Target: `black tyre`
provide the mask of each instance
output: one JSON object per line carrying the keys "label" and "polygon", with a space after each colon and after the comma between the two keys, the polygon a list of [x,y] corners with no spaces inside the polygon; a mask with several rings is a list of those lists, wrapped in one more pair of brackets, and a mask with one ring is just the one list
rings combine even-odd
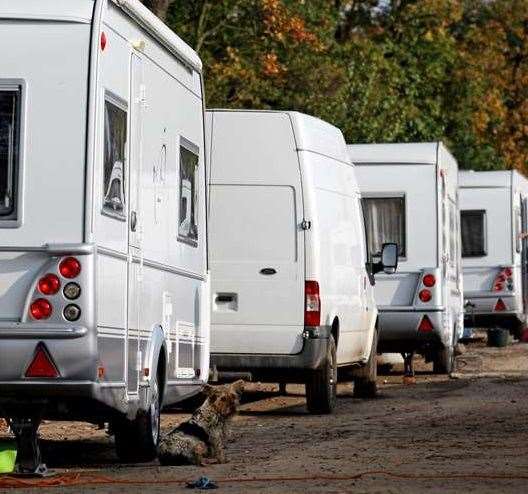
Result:
{"label": "black tyre", "polygon": [[354,388],[354,397],[361,398],[375,398],[377,395],[377,362],[376,358],[377,354],[378,338],[378,332],[375,331],[370,353],[369,358],[365,366],[355,371]]}
{"label": "black tyre", "polygon": [[306,392],[307,408],[310,413],[315,414],[327,414],[332,413],[335,408],[337,400],[337,368],[336,345],[333,336],[329,336],[326,358],[322,367],[312,372],[305,386]]}
{"label": "black tyre", "polygon": [[439,349],[435,355],[433,361],[433,373],[438,374],[449,374],[453,372],[454,368],[454,361],[455,357],[454,352],[454,346],[447,346]]}
{"label": "black tyre", "polygon": [[159,387],[160,385],[159,373],[151,384],[151,402],[147,411],[140,411],[134,420],[129,420],[125,418],[121,418],[114,423],[115,444],[117,454],[120,460],[127,463],[146,462],[152,461],[157,457],[158,451],[160,432],[161,395]]}

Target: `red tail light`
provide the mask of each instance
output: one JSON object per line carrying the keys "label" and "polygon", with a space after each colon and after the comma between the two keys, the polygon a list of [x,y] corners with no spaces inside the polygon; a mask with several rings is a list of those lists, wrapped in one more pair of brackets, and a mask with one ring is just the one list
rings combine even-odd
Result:
{"label": "red tail light", "polygon": [[57,293],[60,289],[61,284],[59,278],[54,274],[50,273],[41,278],[38,283],[38,288],[41,293],[45,295],[53,295]]}
{"label": "red tail light", "polygon": [[424,315],[419,325],[418,330],[419,332],[424,333],[432,332],[434,328],[434,327],[431,321],[427,315]]}
{"label": "red tail light", "polygon": [[31,304],[30,309],[30,313],[33,318],[37,320],[48,319],[51,315],[53,310],[52,306],[48,300],[41,298],[36,300]]}
{"label": "red tail light", "polygon": [[426,303],[432,300],[432,295],[431,291],[427,289],[424,289],[419,292],[419,297],[422,302]]}
{"label": "red tail light", "polygon": [[80,274],[81,270],[81,264],[76,258],[72,257],[68,257],[63,259],[59,265],[59,269],[60,273],[63,277],[68,279],[72,279],[76,277]]}
{"label": "red tail light", "polygon": [[102,32],[101,34],[100,41],[101,50],[104,51],[107,45],[107,37],[105,33],[106,32]]}
{"label": "red tail light", "polygon": [[318,282],[314,281],[305,281],[305,326],[320,326],[321,308],[319,285]]}
{"label": "red tail light", "polygon": [[423,281],[424,286],[430,288],[436,285],[436,279],[434,275],[432,274],[428,274],[424,276],[422,281]]}
{"label": "red tail light", "polygon": [[57,368],[44,344],[40,343],[37,347],[32,361],[26,371],[25,377],[32,378],[56,378],[60,375]]}
{"label": "red tail light", "polygon": [[510,267],[506,267],[501,270],[499,274],[495,277],[492,290],[497,292],[504,291],[506,287],[509,291],[513,291],[514,287],[513,277],[512,279],[513,272]]}
{"label": "red tail light", "polygon": [[501,299],[499,299],[496,304],[494,310],[497,311],[501,312],[502,311],[506,311],[507,309],[507,308],[503,300]]}

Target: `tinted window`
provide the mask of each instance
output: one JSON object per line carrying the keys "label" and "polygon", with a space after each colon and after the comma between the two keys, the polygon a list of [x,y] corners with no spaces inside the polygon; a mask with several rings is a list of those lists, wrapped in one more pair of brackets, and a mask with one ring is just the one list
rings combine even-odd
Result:
{"label": "tinted window", "polygon": [[20,110],[20,89],[7,90],[0,87],[0,216],[6,218],[15,217],[16,213],[15,209],[16,205],[17,182],[18,162],[19,158]]}
{"label": "tinted window", "polygon": [[197,246],[198,236],[197,212],[198,196],[198,175],[199,157],[197,153],[190,150],[183,146],[180,146],[180,190],[179,213],[179,220],[178,239]]}
{"label": "tinted window", "polygon": [[365,221],[368,249],[369,254],[375,257],[381,255],[382,247],[384,243],[397,243],[399,248],[399,257],[406,257],[405,210],[405,197],[397,197],[363,198],[363,209]]}
{"label": "tinted window", "polygon": [[125,189],[127,126],[127,112],[113,103],[107,100],[105,103],[104,138],[104,169],[103,202],[103,211],[120,217],[125,217]]}
{"label": "tinted window", "polygon": [[462,247],[462,257],[470,257],[487,256],[486,247],[485,229],[486,223],[486,215],[485,211],[479,210],[467,210],[465,211],[461,211],[461,225]]}

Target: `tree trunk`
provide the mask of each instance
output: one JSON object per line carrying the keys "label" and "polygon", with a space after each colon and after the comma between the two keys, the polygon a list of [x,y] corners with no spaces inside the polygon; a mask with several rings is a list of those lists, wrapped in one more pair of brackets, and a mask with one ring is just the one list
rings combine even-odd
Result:
{"label": "tree trunk", "polygon": [[163,21],[165,21],[167,16],[168,9],[173,0],[143,0],[143,3],[156,15]]}

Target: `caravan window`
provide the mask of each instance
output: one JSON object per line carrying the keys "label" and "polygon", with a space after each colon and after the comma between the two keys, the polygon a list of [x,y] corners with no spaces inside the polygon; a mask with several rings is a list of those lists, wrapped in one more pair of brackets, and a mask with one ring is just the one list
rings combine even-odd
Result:
{"label": "caravan window", "polygon": [[0,87],[0,217],[4,219],[11,219],[16,217],[17,176],[18,172],[20,129],[20,100],[21,92],[19,87]]}
{"label": "caravan window", "polygon": [[105,101],[104,124],[104,171],[103,194],[103,212],[120,219],[125,219],[125,196],[126,156],[127,130],[127,112],[115,102],[108,99]]}
{"label": "caravan window", "polygon": [[367,237],[368,251],[370,255],[376,257],[381,256],[382,244],[392,242],[397,243],[399,248],[399,256],[403,258],[406,257],[406,232],[405,209],[405,196],[398,197],[363,197],[363,208]]}
{"label": "caravan window", "polygon": [[486,248],[486,235],[485,231],[486,225],[486,212],[483,210],[466,210],[461,212],[461,225],[462,247],[462,257],[478,257],[487,255]]}
{"label": "caravan window", "polygon": [[198,240],[197,209],[198,199],[198,182],[199,152],[197,147],[182,138],[180,146],[180,191],[178,239],[196,247]]}

